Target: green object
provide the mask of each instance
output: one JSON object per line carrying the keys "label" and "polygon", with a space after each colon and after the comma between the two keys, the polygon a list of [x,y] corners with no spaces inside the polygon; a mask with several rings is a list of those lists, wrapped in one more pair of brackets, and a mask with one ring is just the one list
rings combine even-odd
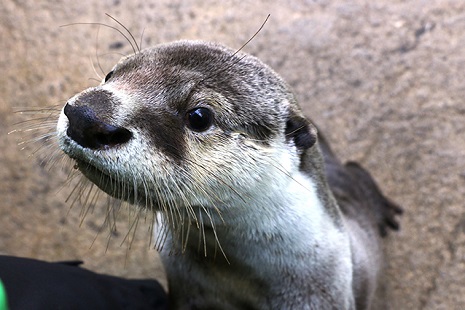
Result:
{"label": "green object", "polygon": [[0,279],[0,310],[8,310],[7,296],[5,287],[4,286],[2,281]]}

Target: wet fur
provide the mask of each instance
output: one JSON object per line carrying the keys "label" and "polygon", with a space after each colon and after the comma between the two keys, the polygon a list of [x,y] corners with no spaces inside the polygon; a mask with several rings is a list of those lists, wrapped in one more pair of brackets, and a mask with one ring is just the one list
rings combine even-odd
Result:
{"label": "wet fur", "polygon": [[[115,197],[159,213],[157,224],[161,255],[167,272],[172,306],[177,309],[369,309],[381,264],[380,233],[386,233],[386,227],[397,228],[394,216],[400,209],[384,197],[368,173],[353,162],[343,166],[335,157],[321,135],[317,136],[316,128],[304,117],[286,83],[275,73],[256,58],[210,43],[183,41],[155,47],[122,59],[100,86],[86,90],[68,101],[68,116],[62,114],[57,127],[60,146],[67,155],[76,160],[78,169],[104,191]],[[107,125],[126,129],[133,135],[127,141],[99,146],[92,138],[78,138],[83,126],[90,126],[94,135]],[[215,123],[207,132],[197,133],[187,129],[184,114],[198,105],[208,107],[215,112]],[[79,115],[89,117],[86,122],[69,120],[72,110]],[[70,125],[78,132],[69,136]]]}

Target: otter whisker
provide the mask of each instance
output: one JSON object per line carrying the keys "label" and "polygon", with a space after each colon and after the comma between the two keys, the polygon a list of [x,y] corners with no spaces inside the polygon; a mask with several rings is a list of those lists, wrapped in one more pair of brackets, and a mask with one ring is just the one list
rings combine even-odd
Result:
{"label": "otter whisker", "polygon": [[[138,186],[137,181],[135,176],[133,176],[133,190],[134,196],[133,198],[135,203],[138,203],[139,202],[138,195]],[[129,187],[128,189],[128,197],[129,195]]]}
{"label": "otter whisker", "polygon": [[[132,33],[130,32],[126,26],[125,26],[120,22],[112,16],[110,14],[106,13],[104,14],[106,15],[113,20],[118,24],[129,34],[133,41],[136,47],[138,52],[140,52],[140,48]],[[136,54],[136,52],[134,49],[134,53]],[[131,45],[132,47],[132,44]]]}
{"label": "otter whisker", "polygon": [[143,41],[143,37],[145,32],[145,27],[144,27],[140,36],[139,43],[139,52],[143,49],[142,45]]}
{"label": "otter whisker", "polygon": [[141,174],[141,182],[143,187],[144,193],[144,200],[145,198],[144,209],[147,211],[153,211],[153,203],[148,191],[148,186],[144,177]]}
{"label": "otter whisker", "polygon": [[37,157],[42,158],[39,164],[45,166],[43,167],[48,167],[47,170],[50,171],[57,165],[60,160],[62,161],[66,159],[63,153],[60,153],[56,148],[55,150],[51,152],[47,152],[47,149],[43,148],[43,149],[36,151],[38,152],[33,155],[39,156]]}
{"label": "otter whisker", "polygon": [[95,196],[96,195],[98,195],[98,191],[94,190],[94,185],[92,184],[86,194],[83,202],[81,202],[84,207],[81,213],[81,220],[79,224],[79,227],[81,227],[88,213],[94,208]]}
{"label": "otter whisker", "polygon": [[[195,213],[192,205],[184,193],[184,189],[186,189],[194,198],[195,194],[194,193],[190,191],[188,186],[184,186],[182,189],[176,180],[173,180],[173,184],[176,188],[181,200],[183,201],[183,205],[185,206],[189,216],[189,218],[197,222],[197,217]],[[181,174],[185,177],[187,177],[187,174],[182,170],[184,169],[180,169]]]}
{"label": "otter whisker", "polygon": [[80,219],[79,227],[81,227],[83,223],[85,217],[93,206],[89,203],[91,195],[95,187],[96,186],[92,183],[88,183],[87,182],[86,187],[82,187],[82,191],[80,191],[79,200],[79,204],[81,205],[80,214],[79,214],[81,221]]}
{"label": "otter whisker", "polygon": [[112,216],[114,212],[114,200],[113,200],[109,198],[108,197],[106,206],[107,206],[103,223],[100,225],[89,248],[92,248],[97,239],[100,235],[104,228],[108,228],[109,232],[108,235],[105,249],[105,253],[107,252],[113,235],[113,232],[116,231],[116,224],[114,218],[112,221]]}
{"label": "otter whisker", "polygon": [[[174,179],[172,175],[167,175],[170,179],[167,183],[164,188],[169,194],[169,200],[167,201],[171,201],[170,209],[176,211],[177,217],[182,223],[183,213],[180,208],[178,208],[176,203],[177,199],[177,195],[173,193],[173,189],[168,185],[174,184],[176,187],[177,183],[175,179]],[[173,219],[173,223],[176,223],[175,218],[174,216]],[[167,192],[163,193],[166,194],[166,193]]]}
{"label": "otter whisker", "polygon": [[222,178],[221,178],[217,175],[214,174],[216,173],[211,173],[211,171],[203,165],[199,164],[200,163],[195,163],[195,167],[199,167],[217,180],[224,185],[234,193],[237,195],[237,198],[243,200],[243,202],[247,202],[244,199],[243,195],[245,195],[243,193],[239,193],[232,185],[228,183]]}
{"label": "otter whisker", "polygon": [[[72,189],[65,201],[67,203],[71,201],[68,212],[72,209],[77,201],[79,201],[83,191],[84,191],[86,187],[90,186],[91,182],[86,179],[82,175],[78,182]],[[70,171],[70,175],[72,174],[74,175],[73,179],[74,179],[76,175],[74,171]],[[69,176],[66,182],[67,183],[71,183],[71,179]],[[72,200],[70,198],[74,197]]]}
{"label": "otter whisker", "polygon": [[156,217],[156,222],[157,228],[161,227],[161,231],[157,229],[158,233],[158,234],[154,244],[154,248],[158,251],[161,251],[166,241],[169,236],[170,227],[169,223],[163,225],[163,222],[167,220],[163,217]]}
{"label": "otter whisker", "polygon": [[[106,74],[101,65],[99,56],[98,51],[99,40],[100,26],[97,29],[95,47],[95,55],[97,62],[97,64],[103,76],[107,75]],[[100,83],[103,79],[103,78],[97,71],[91,58],[91,65],[94,72],[97,76],[99,79],[98,83],[99,81]]]}
{"label": "otter whisker", "polygon": [[229,265],[230,263],[224,250],[219,241],[217,233],[215,226],[215,224],[211,215],[208,210],[205,209],[204,211],[205,211],[210,221],[211,227],[212,225],[212,229],[215,239],[215,249],[217,245],[223,255],[223,256]]}
{"label": "otter whisker", "polygon": [[[14,125],[15,129],[9,132],[8,134],[20,134],[17,145],[19,146],[21,151],[27,150],[29,154],[26,155],[29,157],[35,157],[40,160],[39,165],[46,167],[49,164],[49,171],[60,157],[63,158],[63,153],[58,157],[59,152],[57,148],[56,129],[56,119],[60,111],[56,106],[46,108],[34,108],[18,107],[14,113],[21,116],[32,116],[32,118],[17,121]],[[51,148],[57,151],[50,152]]]}
{"label": "otter whisker", "polygon": [[147,223],[147,217],[150,216],[148,231],[149,235],[148,246],[150,247],[153,241],[154,226],[155,216],[154,203],[148,189],[148,185],[144,177],[143,179],[142,177],[143,189],[144,187],[145,205],[144,210],[145,214],[144,219],[144,223]]}
{"label": "otter whisker", "polygon": [[116,27],[102,23],[94,22],[79,22],[75,23],[71,23],[59,26],[62,27],[66,27],[80,25],[89,25],[106,27],[114,30],[124,37],[130,45],[131,46],[134,53],[135,55],[137,52],[137,51],[130,39],[120,30]]}
{"label": "otter whisker", "polygon": [[[30,144],[34,144],[39,143],[46,144],[51,141],[55,141],[56,143],[56,132],[49,132],[34,136],[32,139],[26,141],[22,141],[17,144],[20,146],[30,143]],[[38,130],[36,129],[35,129],[33,130]],[[27,132],[25,131],[24,131],[22,132]]]}
{"label": "otter whisker", "polygon": [[29,145],[34,145],[40,143],[42,143],[32,150],[28,156],[31,157],[37,155],[37,153],[45,149],[47,149],[47,143],[51,143],[55,142],[53,137],[54,133],[50,134],[48,133],[35,137],[33,140],[25,141],[18,143],[18,146],[20,146],[22,151],[29,147]]}
{"label": "otter whisker", "polygon": [[[128,250],[130,249],[135,237],[135,233],[136,233],[140,218],[140,214],[142,211],[142,209],[138,209],[135,214],[136,215],[130,216],[131,220],[131,225],[130,225],[128,230],[120,244],[121,247],[128,239]],[[128,212],[130,212],[131,208],[128,208]]]}
{"label": "otter whisker", "polygon": [[[180,222],[181,223],[176,224],[181,226],[177,229],[181,229],[181,248],[183,253],[187,246],[192,220],[196,223],[197,228],[201,230],[201,236],[204,235],[204,230],[203,221],[199,219],[194,211],[192,204],[189,201],[183,191],[187,191],[191,197],[196,197],[196,190],[203,193],[205,197],[209,199],[211,203],[208,205],[213,207],[223,222],[220,210],[216,206],[215,201],[210,193],[206,192],[202,187],[196,186],[192,189],[188,186],[183,186],[182,189],[174,179],[173,185],[177,188],[177,192],[183,202],[183,208],[186,208],[187,213],[189,221],[185,222],[184,215]],[[196,183],[194,179],[190,180],[191,178],[187,172],[180,168],[179,174],[188,179],[192,184]],[[222,201],[218,196],[214,194],[213,196],[217,197],[216,201]],[[187,225],[187,229],[184,234],[185,225]],[[206,208],[202,206],[203,209],[206,210]],[[183,238],[185,234],[186,238]],[[206,248],[205,249],[205,255],[206,253]],[[202,205],[202,201],[200,204]],[[178,207],[174,207],[178,209]]]}
{"label": "otter whisker", "polygon": [[[220,69],[216,69],[215,67],[211,67],[209,71],[213,71],[214,72],[210,75],[201,80],[199,83],[203,83],[204,81],[209,79],[213,77],[218,77],[223,72],[227,71],[236,65],[243,60],[246,56],[245,54],[244,56],[240,57],[225,67]],[[228,61],[234,59],[236,55],[244,49],[259,33],[263,28],[267,22],[271,15],[272,14],[268,14],[265,20],[254,34],[238,49],[233,53],[230,55]]]}
{"label": "otter whisker", "polygon": [[204,256],[207,257],[207,246],[206,237],[202,212],[199,212],[200,227],[199,234],[198,251],[200,252],[202,242],[203,240],[203,244]]}
{"label": "otter whisker", "polygon": [[17,126],[28,126],[24,129],[20,128],[12,131],[7,134],[10,134],[17,132],[24,133],[25,133],[38,130],[43,130],[47,129],[47,130],[51,129],[55,129],[55,127],[56,121],[50,120],[49,117],[45,117],[41,118],[37,118],[33,120],[24,121],[18,122],[14,125]]}
{"label": "otter whisker", "polygon": [[107,196],[107,207],[104,219],[104,221],[100,227],[94,239],[94,242],[106,226],[108,229],[108,234],[105,251],[106,253],[108,249],[112,239],[113,233],[117,231],[116,223],[119,210],[120,210],[124,202],[120,200],[115,199],[110,196]]}
{"label": "otter whisker", "polygon": [[[143,181],[148,185],[145,186],[150,187],[150,184],[155,185],[152,187],[155,193],[152,195],[150,195],[150,201],[152,210],[153,208],[153,203],[152,196],[157,200],[157,206],[164,214],[168,213],[167,209],[168,209],[164,202],[160,202],[162,201],[156,197],[162,197],[159,189],[157,185],[156,187],[156,182],[153,178],[153,176],[150,176],[151,180],[148,179]],[[153,235],[153,230],[155,223],[158,227],[162,227],[162,231],[158,231],[159,233],[154,241],[154,248],[159,249],[161,249],[161,247],[164,242],[163,240],[166,238],[166,226],[158,222],[161,220],[159,217],[155,217],[156,221],[156,224],[154,221],[150,227],[151,233],[151,239]],[[155,214],[153,211],[153,216],[155,216]]]}
{"label": "otter whisker", "polygon": [[287,171],[285,167],[277,161],[270,158],[265,158],[269,164],[282,173],[293,181],[298,184],[304,189],[308,191],[310,191],[310,189],[308,188],[303,184],[299,181],[294,178],[291,174],[291,172]]}
{"label": "otter whisker", "polygon": [[[135,238],[135,236],[140,218],[142,212],[146,212],[146,208],[138,208],[134,211],[134,215],[131,216],[131,212],[132,208],[128,208],[128,218],[129,222],[131,222],[130,226],[120,245],[121,246],[123,245],[126,240],[128,240],[128,249],[129,251]],[[133,177],[134,195],[134,201],[135,203],[139,203],[138,194],[138,186],[136,180],[137,178],[141,179],[143,177],[141,176],[135,176]],[[145,198],[146,202],[145,203],[145,207],[147,206],[147,198]],[[132,237],[129,238],[131,232],[132,230]],[[141,182],[145,185],[143,180],[143,182]],[[144,189],[146,190],[145,186]]]}

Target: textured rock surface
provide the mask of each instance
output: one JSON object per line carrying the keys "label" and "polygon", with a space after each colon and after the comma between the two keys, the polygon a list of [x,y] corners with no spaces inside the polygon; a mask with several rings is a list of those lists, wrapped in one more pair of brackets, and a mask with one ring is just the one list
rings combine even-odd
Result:
{"label": "textured rock surface", "polygon": [[[258,28],[269,12],[272,16],[263,30],[245,49],[273,67],[292,85],[307,115],[324,131],[340,158],[359,161],[371,171],[385,192],[403,206],[406,212],[402,219],[402,230],[386,239],[386,273],[383,283],[384,309],[457,309],[465,303],[465,113],[465,31],[465,2],[460,0],[404,1],[279,1],[272,4],[267,1],[231,1],[221,5],[211,1],[160,1],[156,4],[148,4],[144,1],[58,1],[49,2],[4,0],[0,7],[0,178],[0,252],[49,260],[84,259],[88,268],[131,277],[145,276],[164,277],[155,252],[149,246],[146,220],[142,217],[130,251],[127,242],[120,246],[135,216],[124,210],[108,245],[108,229],[98,234],[106,215],[105,199],[89,212],[80,226],[83,196],[69,212],[72,201],[65,202],[73,186],[66,183],[68,173],[73,170],[71,162],[62,159],[53,147],[36,149],[42,142],[27,147],[17,146],[17,140],[43,139],[36,127],[42,127],[41,133],[53,131],[53,119],[36,120],[39,116],[14,111],[61,106],[75,93],[98,82],[94,80],[108,71],[120,56],[132,52],[128,42],[117,32],[107,28],[88,25],[59,26],[77,22],[98,22],[118,26],[103,13],[109,13],[126,25],[144,46],[180,39],[197,39],[218,41],[233,47],[240,47]],[[54,165],[44,165],[49,155],[56,160]],[[6,134],[15,129],[34,129],[26,132]],[[35,121],[15,124],[30,119]]]}

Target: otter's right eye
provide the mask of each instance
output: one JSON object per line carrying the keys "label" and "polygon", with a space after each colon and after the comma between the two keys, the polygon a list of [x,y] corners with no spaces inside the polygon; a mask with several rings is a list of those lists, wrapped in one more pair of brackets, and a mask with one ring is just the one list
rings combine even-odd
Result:
{"label": "otter's right eye", "polygon": [[186,115],[186,119],[188,127],[194,131],[201,132],[206,130],[210,128],[213,122],[213,114],[211,110],[207,108],[203,107],[199,107],[192,110],[188,111]]}
{"label": "otter's right eye", "polygon": [[109,72],[105,77],[104,82],[107,82],[112,76],[114,71],[113,70]]}

